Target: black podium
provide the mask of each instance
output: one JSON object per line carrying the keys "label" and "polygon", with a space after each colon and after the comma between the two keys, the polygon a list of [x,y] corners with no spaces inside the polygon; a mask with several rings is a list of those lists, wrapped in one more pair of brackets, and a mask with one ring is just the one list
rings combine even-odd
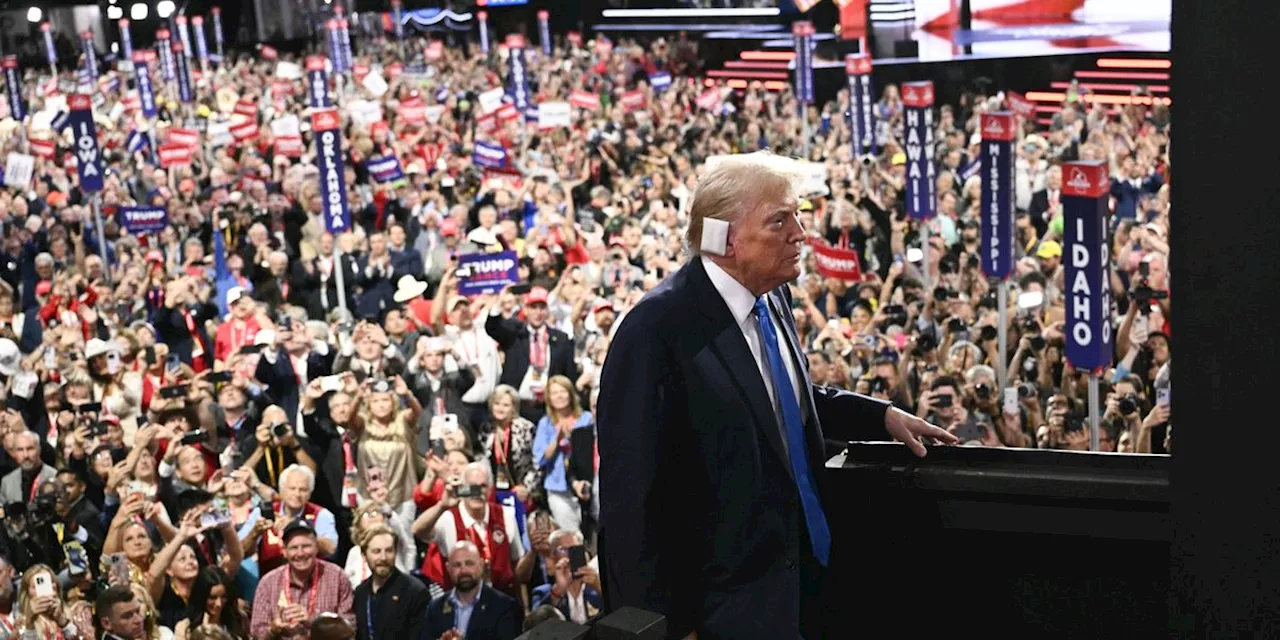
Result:
{"label": "black podium", "polygon": [[894,637],[917,637],[916,631],[971,632],[1029,637],[1129,638],[1167,636],[1170,542],[1168,457],[965,447],[935,447],[925,459],[916,458],[902,444],[854,443],[826,464],[830,483],[824,497],[834,539],[831,594],[839,610],[847,610],[851,637],[862,637],[870,630],[897,630]]}

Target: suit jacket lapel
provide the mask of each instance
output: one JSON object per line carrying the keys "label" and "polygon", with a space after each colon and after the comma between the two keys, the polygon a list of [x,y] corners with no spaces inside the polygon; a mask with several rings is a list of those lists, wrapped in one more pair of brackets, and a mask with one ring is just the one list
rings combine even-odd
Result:
{"label": "suit jacket lapel", "polygon": [[782,439],[782,433],[757,364],[739,327],[736,323],[722,297],[710,281],[699,259],[693,259],[688,267],[690,284],[693,289],[701,311],[709,322],[708,327],[712,340],[712,347],[749,406],[756,425],[761,431],[787,470],[789,475],[794,475]]}

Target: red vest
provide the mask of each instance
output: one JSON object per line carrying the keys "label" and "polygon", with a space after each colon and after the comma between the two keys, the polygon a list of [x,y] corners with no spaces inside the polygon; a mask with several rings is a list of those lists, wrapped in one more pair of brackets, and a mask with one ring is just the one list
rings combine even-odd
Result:
{"label": "red vest", "polygon": [[[461,516],[461,506],[452,507],[448,513],[452,515],[458,540],[468,540],[475,544],[480,550],[489,570],[489,581],[497,589],[514,597],[518,594],[510,548],[511,542],[508,538],[505,526],[503,507],[495,502],[490,502],[488,506],[487,540],[480,540],[473,528],[466,527]],[[445,566],[447,560],[436,544],[432,543],[429,547],[421,571],[447,591],[453,587]]]}
{"label": "red vest", "polygon": [[[283,542],[273,529],[264,533],[259,539],[257,557],[259,568],[259,575],[264,575],[270,571],[283,565],[285,561],[284,554]],[[314,529],[318,515],[322,509],[319,505],[309,502],[304,506],[302,516]],[[273,504],[273,509],[279,517],[281,504],[277,499]]]}

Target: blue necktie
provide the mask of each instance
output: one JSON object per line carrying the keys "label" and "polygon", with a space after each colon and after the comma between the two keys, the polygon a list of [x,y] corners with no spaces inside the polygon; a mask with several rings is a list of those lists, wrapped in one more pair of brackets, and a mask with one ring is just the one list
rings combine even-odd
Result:
{"label": "blue necktie", "polygon": [[758,320],[774,386],[779,402],[786,433],[789,456],[798,488],[814,555],[820,564],[825,567],[829,557],[831,537],[827,522],[820,503],[808,461],[807,448],[800,408],[785,366],[772,320],[764,297],[756,300],[753,311]]}

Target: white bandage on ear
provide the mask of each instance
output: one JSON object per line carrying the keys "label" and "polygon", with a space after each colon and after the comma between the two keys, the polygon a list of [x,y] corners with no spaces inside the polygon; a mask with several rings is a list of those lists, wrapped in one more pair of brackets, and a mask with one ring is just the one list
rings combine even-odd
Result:
{"label": "white bandage on ear", "polygon": [[704,218],[701,236],[700,252],[721,256],[727,253],[727,241],[730,223],[724,220],[711,218]]}

